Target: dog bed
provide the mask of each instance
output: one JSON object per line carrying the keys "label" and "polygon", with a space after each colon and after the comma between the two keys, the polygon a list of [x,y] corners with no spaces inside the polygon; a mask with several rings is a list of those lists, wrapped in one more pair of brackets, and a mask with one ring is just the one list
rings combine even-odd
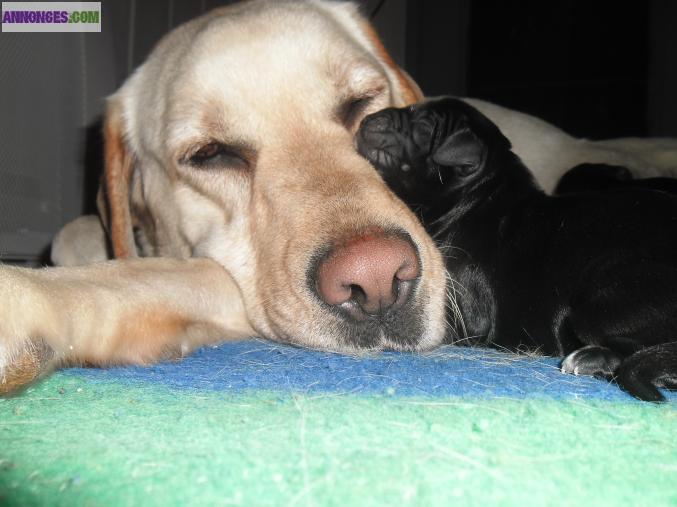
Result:
{"label": "dog bed", "polygon": [[384,353],[356,357],[300,349],[253,339],[200,350],[184,360],[143,367],[62,370],[14,398],[0,399],[0,505],[118,506],[123,505],[521,505],[677,505],[677,395],[670,393],[662,406],[637,401],[604,380],[560,374],[556,359],[519,356],[491,350],[445,347],[428,354]]}

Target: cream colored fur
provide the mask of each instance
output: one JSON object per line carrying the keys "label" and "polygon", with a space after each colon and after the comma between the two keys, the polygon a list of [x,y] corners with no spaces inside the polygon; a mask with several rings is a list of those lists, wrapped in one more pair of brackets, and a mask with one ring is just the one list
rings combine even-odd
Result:
{"label": "cream colored fur", "polygon": [[562,175],[568,170],[581,163],[601,163],[628,167],[637,177],[666,176],[677,176],[677,139],[647,138],[649,139],[630,138],[596,141],[574,138],[556,127],[535,117],[480,100],[468,98],[464,100],[473,105],[492,120],[502,131],[511,142],[514,150],[531,170],[542,187],[548,192],[552,191]]}
{"label": "cream colored fur", "polygon": [[[421,97],[416,87],[391,61],[352,4],[309,0],[296,2],[255,1],[224,8],[185,24],[164,37],[146,61],[109,101],[106,122],[106,174],[104,179],[102,216],[118,256],[158,256],[154,259],[120,260],[74,268],[61,268],[33,271],[0,266],[0,297],[11,302],[0,309],[0,378],[7,392],[61,363],[144,363],[179,354],[202,343],[257,334],[302,345],[335,350],[353,349],[341,318],[321,305],[307,284],[307,271],[312,259],[322,248],[374,227],[406,230],[418,248],[423,273],[413,297],[420,307],[424,328],[417,348],[429,348],[441,343],[445,329],[445,278],[441,255],[413,214],[387,188],[370,165],[353,148],[353,136],[361,117],[384,107],[405,105]],[[185,163],[192,153],[211,141],[241,147],[246,166],[200,169]],[[369,104],[351,122],[340,115],[347,103],[368,96]],[[55,259],[76,263],[86,260],[66,251],[61,240],[54,249]],[[401,346],[375,335],[373,349]],[[73,227],[89,230],[94,220],[86,219]]]}

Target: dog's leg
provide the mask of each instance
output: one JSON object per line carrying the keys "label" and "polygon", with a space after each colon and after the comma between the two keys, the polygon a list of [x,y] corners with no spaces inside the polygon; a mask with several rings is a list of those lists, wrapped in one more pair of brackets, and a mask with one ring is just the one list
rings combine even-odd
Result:
{"label": "dog's leg", "polygon": [[596,149],[604,151],[611,150],[615,153],[621,154],[616,158],[621,164],[630,168],[638,178],[657,177],[677,177],[677,138],[621,138],[600,141],[593,141],[589,143]]}
{"label": "dog's leg", "polygon": [[588,375],[611,380],[622,361],[621,355],[607,347],[603,347],[595,345],[589,345],[580,348],[571,353],[562,361],[561,370],[564,373],[570,373],[576,375]]}
{"label": "dog's leg", "polygon": [[674,303],[677,299],[677,271],[670,265],[638,258],[618,258],[596,266],[580,278],[586,282],[572,299],[566,327],[572,338],[583,346],[566,356],[561,366],[563,372],[568,373],[592,375],[616,381],[619,386],[638,398],[649,401],[659,401],[664,400],[657,387],[673,387],[677,377],[677,343],[670,343],[674,338],[674,323],[677,312]]}
{"label": "dog's leg", "polygon": [[664,396],[658,391],[657,386],[669,389],[677,389],[677,341],[658,345],[641,350],[624,360],[617,371],[616,380],[619,386],[634,396],[643,400],[659,402],[664,400]]}
{"label": "dog's leg", "polygon": [[108,262],[75,268],[50,268],[39,270],[0,266],[0,393],[10,392],[59,366],[73,364],[103,365],[110,364],[147,364],[164,358],[181,356],[197,346],[222,340],[249,337],[255,334],[247,319],[238,287],[227,272],[215,262],[207,259],[162,259],[157,258]]}
{"label": "dog's leg", "polygon": [[588,375],[615,381],[623,389],[640,400],[659,402],[665,399],[657,388],[677,389],[677,342],[660,344],[655,346],[642,349],[625,358],[610,348],[593,345],[583,347],[569,354],[562,362],[561,369],[563,373],[571,373],[577,375]]}

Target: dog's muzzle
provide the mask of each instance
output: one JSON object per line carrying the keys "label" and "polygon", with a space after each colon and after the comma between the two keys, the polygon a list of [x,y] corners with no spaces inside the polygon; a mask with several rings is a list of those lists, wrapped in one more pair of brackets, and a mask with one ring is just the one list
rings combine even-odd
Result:
{"label": "dog's muzzle", "polygon": [[350,234],[319,252],[309,266],[308,273],[309,287],[324,308],[338,319],[342,340],[347,346],[363,348],[383,347],[412,350],[418,348],[424,328],[422,302],[416,295],[422,271],[422,266],[418,251],[408,234],[399,230],[384,230],[379,227],[372,227],[367,230]]}

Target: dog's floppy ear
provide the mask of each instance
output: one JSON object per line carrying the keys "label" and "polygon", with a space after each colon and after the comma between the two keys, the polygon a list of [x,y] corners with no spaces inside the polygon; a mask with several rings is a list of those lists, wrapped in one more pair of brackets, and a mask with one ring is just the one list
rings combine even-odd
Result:
{"label": "dog's floppy ear", "polygon": [[413,79],[396,64],[385,48],[374,27],[362,13],[356,3],[350,2],[318,2],[316,5],[327,12],[334,19],[340,23],[347,32],[351,34],[364,50],[375,57],[383,66],[392,85],[393,91],[393,106],[402,107],[421,101],[424,97],[423,93]]}
{"label": "dog's floppy ear", "polygon": [[467,175],[480,169],[484,158],[485,146],[482,142],[471,130],[465,129],[461,129],[450,134],[432,154],[432,160],[440,166],[457,168]]}
{"label": "dog's floppy ear", "polygon": [[122,106],[116,98],[111,98],[107,105],[104,122],[104,171],[97,199],[99,211],[110,238],[114,257],[121,258],[136,257],[137,255],[133,233],[130,206],[130,191],[134,166],[134,157],[130,149],[125,135],[122,110]]}
{"label": "dog's floppy ear", "polygon": [[362,24],[363,30],[372,47],[374,54],[384,65],[395,88],[396,107],[402,107],[421,101],[424,97],[423,93],[420,88],[407,72],[398,66],[387,51],[376,31],[373,25],[365,20]]}

